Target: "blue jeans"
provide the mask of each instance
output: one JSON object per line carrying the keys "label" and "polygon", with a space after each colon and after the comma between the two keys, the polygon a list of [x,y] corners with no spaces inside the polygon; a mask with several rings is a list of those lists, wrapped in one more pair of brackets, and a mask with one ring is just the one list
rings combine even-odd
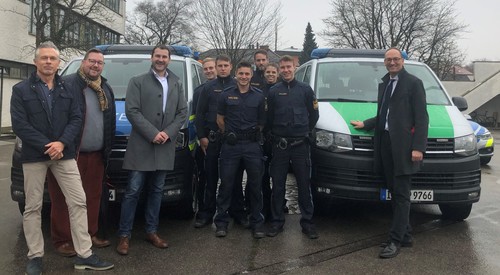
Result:
{"label": "blue jeans", "polygon": [[119,236],[126,236],[130,238],[134,220],[137,204],[146,179],[148,177],[149,188],[146,200],[145,211],[146,233],[156,233],[159,222],[159,215],[167,170],[159,170],[155,171],[130,171],[128,183],[121,207],[121,214],[119,228]]}

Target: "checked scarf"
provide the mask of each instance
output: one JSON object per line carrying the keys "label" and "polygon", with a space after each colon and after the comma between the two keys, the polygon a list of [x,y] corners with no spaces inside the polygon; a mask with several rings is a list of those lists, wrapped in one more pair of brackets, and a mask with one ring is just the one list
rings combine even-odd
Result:
{"label": "checked scarf", "polygon": [[96,80],[92,80],[87,77],[82,70],[81,68],[78,73],[80,77],[84,80],[89,87],[96,92],[97,96],[100,106],[101,111],[105,111],[108,107],[108,101],[104,90],[102,89],[101,84],[101,77],[100,77]]}

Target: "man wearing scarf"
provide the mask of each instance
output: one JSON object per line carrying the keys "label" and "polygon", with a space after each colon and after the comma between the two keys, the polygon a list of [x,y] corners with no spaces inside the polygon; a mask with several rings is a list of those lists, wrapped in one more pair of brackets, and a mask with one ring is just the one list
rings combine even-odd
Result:
{"label": "man wearing scarf", "polygon": [[[109,246],[110,242],[97,237],[99,213],[103,186],[105,179],[105,170],[115,134],[116,123],[116,114],[112,89],[105,79],[101,75],[104,65],[104,57],[101,51],[95,48],[89,50],[85,55],[78,72],[64,78],[66,87],[76,89],[75,94],[81,95],[78,99],[84,120],[76,144],[79,144],[77,162],[86,196],[89,233],[94,247],[99,248]],[[48,179],[48,186],[52,204],[51,211],[51,230],[52,242],[58,254],[68,257],[76,255],[71,239],[68,209],[62,192],[54,177],[49,172]]]}

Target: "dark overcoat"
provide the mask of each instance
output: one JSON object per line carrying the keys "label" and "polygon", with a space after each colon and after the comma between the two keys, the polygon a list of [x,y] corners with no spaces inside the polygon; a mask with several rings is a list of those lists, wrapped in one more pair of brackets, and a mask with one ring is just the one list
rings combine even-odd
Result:
{"label": "dark overcoat", "polygon": [[[427,111],[425,90],[422,81],[413,75],[408,73],[404,68],[399,74],[397,83],[389,103],[389,110],[388,121],[389,131],[392,147],[392,154],[394,165],[394,175],[396,176],[413,174],[420,170],[422,162],[412,162],[410,153],[414,150],[425,152],[427,143],[428,127],[429,120]],[[381,157],[381,152],[380,139],[383,130],[377,127],[381,105],[383,93],[389,82],[390,77],[388,73],[382,78],[383,83],[379,84],[378,91],[378,101],[377,116],[364,121],[365,129],[375,129],[374,141],[375,165],[375,171],[382,174]]]}
{"label": "dark overcoat", "polygon": [[[132,129],[128,143],[123,165],[123,169],[142,171],[169,170],[173,170],[174,167],[176,140],[179,130],[186,121],[188,108],[182,85],[178,77],[168,69],[168,87],[167,104],[165,110],[162,110],[163,106],[162,98],[163,92],[162,86],[151,70],[146,73],[133,77],[130,81],[127,89],[125,109],[126,109],[126,115],[132,126]],[[155,144],[152,142],[155,137],[160,131],[164,131],[170,138],[165,144]]]}

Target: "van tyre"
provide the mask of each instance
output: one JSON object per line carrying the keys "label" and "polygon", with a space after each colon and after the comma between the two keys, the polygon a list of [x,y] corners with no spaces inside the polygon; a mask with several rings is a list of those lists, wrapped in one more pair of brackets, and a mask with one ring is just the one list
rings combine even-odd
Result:
{"label": "van tyre", "polygon": [[481,165],[485,165],[489,163],[491,159],[491,155],[490,157],[480,157],[480,163]]}
{"label": "van tyre", "polygon": [[439,204],[439,207],[442,213],[442,215],[443,219],[455,221],[461,221],[467,218],[470,214],[472,208],[472,204]]}

